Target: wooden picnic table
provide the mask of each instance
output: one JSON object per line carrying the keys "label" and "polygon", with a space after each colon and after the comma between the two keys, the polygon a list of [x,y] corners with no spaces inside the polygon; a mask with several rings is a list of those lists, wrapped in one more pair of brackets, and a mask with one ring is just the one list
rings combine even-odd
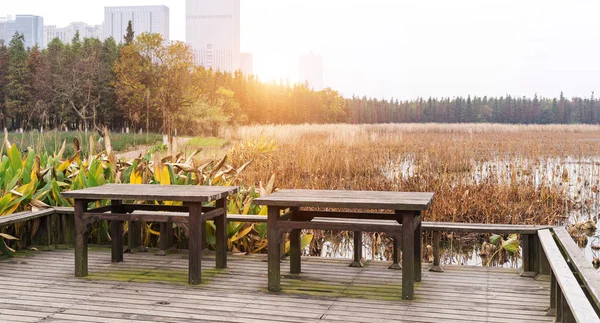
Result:
{"label": "wooden picnic table", "polygon": [[[385,231],[384,225],[371,223],[365,220],[376,219],[379,224],[383,220],[402,224],[401,232],[402,236],[402,295],[404,299],[414,299],[414,281],[421,281],[421,212],[429,207],[433,198],[433,193],[330,190],[295,190],[285,189],[254,200],[255,204],[268,206],[268,291],[280,291],[280,244],[283,234],[289,230],[290,234],[290,272],[294,274],[301,274],[300,229],[311,229],[361,231]],[[377,213],[350,211],[323,211],[305,210],[311,208],[377,210],[393,210],[395,213]],[[282,214],[285,209],[290,210]]]}
{"label": "wooden picnic table", "polygon": [[[111,220],[112,256],[112,262],[123,262],[123,221],[134,221],[173,222],[184,223],[188,225],[189,248],[189,284],[199,284],[201,280],[201,263],[202,243],[204,239],[203,230],[206,220],[214,219],[216,229],[216,268],[227,268],[227,197],[237,192],[239,187],[211,186],[155,185],[108,184],[101,186],[61,193],[65,198],[74,198],[75,244],[75,277],[84,277],[88,275],[87,245],[89,232],[87,226],[97,220]],[[180,201],[184,205],[146,204],[135,204],[131,201],[148,201],[153,202]],[[88,209],[89,203],[101,200],[111,200],[110,205]],[[206,204],[216,200],[216,206],[206,206]],[[138,209],[145,212],[132,213]]]}

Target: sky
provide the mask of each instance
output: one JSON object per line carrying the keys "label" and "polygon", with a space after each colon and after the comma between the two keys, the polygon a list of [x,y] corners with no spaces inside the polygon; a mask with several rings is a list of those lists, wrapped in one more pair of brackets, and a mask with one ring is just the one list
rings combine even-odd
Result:
{"label": "sky", "polygon": [[[594,91],[600,91],[600,44],[597,40],[600,22],[596,15],[600,10],[600,1],[592,0],[328,0],[241,0],[241,50],[253,53],[255,73],[263,80],[297,79],[298,58],[311,50],[324,58],[324,85],[340,91],[344,96],[363,95],[379,98],[413,99],[419,97],[447,97],[473,95],[558,96],[562,90],[566,96],[589,96]],[[185,0],[99,0],[93,1],[71,0],[0,0],[0,15],[33,14],[44,16],[44,24],[63,26],[75,21],[102,24],[104,6],[164,4],[170,8],[171,39],[185,41]]]}

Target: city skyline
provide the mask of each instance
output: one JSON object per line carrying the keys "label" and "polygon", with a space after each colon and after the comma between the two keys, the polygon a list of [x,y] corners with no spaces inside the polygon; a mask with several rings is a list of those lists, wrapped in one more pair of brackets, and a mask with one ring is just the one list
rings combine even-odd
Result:
{"label": "city skyline", "polygon": [[169,43],[170,39],[170,11],[168,7],[163,5],[155,6],[113,6],[104,8],[103,34],[103,38],[107,38],[111,37],[118,43],[123,43],[129,21],[136,36],[146,32],[151,33],[158,33],[162,35],[165,43]]}
{"label": "city skyline", "polygon": [[240,32],[241,28],[240,23],[240,0],[186,0],[186,43],[191,47],[197,64],[201,65],[208,69],[232,72],[240,69]]}
{"label": "city skyline", "polygon": [[[293,79],[298,70],[297,62],[300,55],[311,50],[325,58],[324,83],[347,96],[364,95],[380,98],[410,99],[429,96],[444,97],[475,95],[484,96],[556,96],[562,91],[567,96],[587,96],[600,90],[595,80],[600,69],[600,46],[590,41],[600,24],[592,15],[600,9],[600,1],[582,0],[566,5],[556,1],[491,0],[487,6],[476,0],[447,1],[431,0],[417,2],[380,0],[367,1],[265,0],[241,1],[241,52],[252,52],[254,57],[254,72],[263,80]],[[170,29],[171,39],[185,41],[185,1],[125,0],[109,0],[94,2],[63,0],[60,7],[52,2],[36,0],[3,3],[3,14],[27,13],[42,15],[46,24],[64,26],[74,21],[83,21],[92,25],[102,23],[104,6],[125,5],[149,5],[168,4],[171,14]]]}

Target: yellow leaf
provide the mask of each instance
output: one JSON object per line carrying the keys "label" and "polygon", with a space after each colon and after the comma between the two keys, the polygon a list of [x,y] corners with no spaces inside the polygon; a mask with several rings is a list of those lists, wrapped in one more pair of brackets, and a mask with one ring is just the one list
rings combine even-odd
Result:
{"label": "yellow leaf", "polygon": [[168,166],[163,166],[162,170],[160,173],[160,184],[163,185],[170,185],[171,183],[171,181]]}
{"label": "yellow leaf", "polygon": [[130,184],[142,184],[142,178],[141,174],[136,171],[132,171],[130,177]]}
{"label": "yellow leaf", "polygon": [[267,206],[262,206],[258,215],[262,215],[266,216],[268,213]]}
{"label": "yellow leaf", "polygon": [[149,224],[147,228],[148,232],[149,232],[154,235],[159,236],[160,236],[160,232],[158,232],[154,230],[152,230],[150,225]]}
{"label": "yellow leaf", "polygon": [[255,224],[253,224],[248,227],[241,231],[240,231],[229,240],[232,242],[234,242],[244,237],[245,236],[253,229],[254,225]]}

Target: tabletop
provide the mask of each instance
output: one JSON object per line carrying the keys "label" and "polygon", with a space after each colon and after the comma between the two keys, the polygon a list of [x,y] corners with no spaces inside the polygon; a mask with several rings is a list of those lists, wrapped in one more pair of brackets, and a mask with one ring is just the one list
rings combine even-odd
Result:
{"label": "tabletop", "polygon": [[92,200],[97,199],[128,200],[143,200],[197,202],[207,202],[223,198],[238,192],[238,186],[202,186],[180,185],[163,185],[141,184],[108,184],[104,185],[72,191],[63,192],[62,196],[67,198],[84,199]]}
{"label": "tabletop", "polygon": [[380,191],[362,191],[340,190],[311,190],[283,189],[266,196],[255,199],[254,204],[261,205],[287,207],[315,207],[348,208],[383,209],[413,211],[419,211],[426,210],[431,204],[434,193],[428,192],[402,192]]}

